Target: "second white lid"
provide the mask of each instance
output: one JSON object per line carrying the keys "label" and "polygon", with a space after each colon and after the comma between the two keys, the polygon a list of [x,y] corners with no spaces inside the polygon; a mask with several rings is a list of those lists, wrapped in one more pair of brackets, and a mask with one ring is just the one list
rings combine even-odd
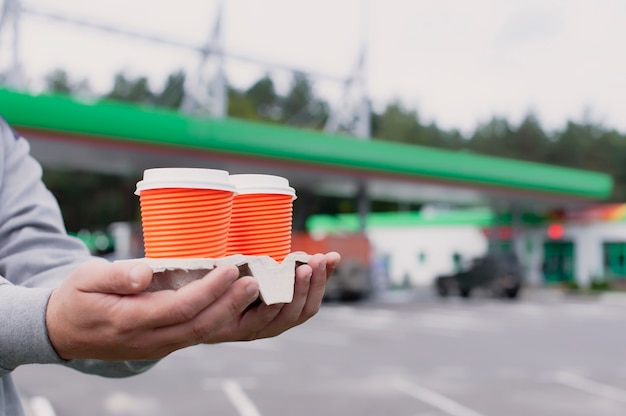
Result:
{"label": "second white lid", "polygon": [[260,174],[235,174],[230,176],[230,181],[236,188],[236,192],[239,194],[266,193],[289,195],[296,199],[295,189],[289,186],[289,182],[286,178],[274,175]]}

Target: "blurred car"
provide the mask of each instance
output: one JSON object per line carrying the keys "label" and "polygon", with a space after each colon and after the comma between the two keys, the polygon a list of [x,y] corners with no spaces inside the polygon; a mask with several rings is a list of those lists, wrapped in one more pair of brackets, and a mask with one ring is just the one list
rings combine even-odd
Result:
{"label": "blurred car", "polygon": [[437,294],[442,297],[457,294],[462,297],[469,298],[475,289],[485,289],[494,296],[509,299],[517,298],[523,285],[523,275],[521,266],[516,256],[510,253],[502,254],[491,254],[473,260],[469,268],[460,271],[454,274],[436,277],[434,284]]}

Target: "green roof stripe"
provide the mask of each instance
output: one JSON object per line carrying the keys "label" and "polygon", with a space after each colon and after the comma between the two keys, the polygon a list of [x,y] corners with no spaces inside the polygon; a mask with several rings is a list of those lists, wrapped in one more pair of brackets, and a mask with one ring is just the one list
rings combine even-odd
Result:
{"label": "green roof stripe", "polygon": [[90,102],[53,95],[34,95],[7,89],[0,89],[0,112],[14,127],[19,127],[102,137],[117,140],[253,156],[294,162],[346,168],[355,171],[367,171],[383,174],[401,175],[409,178],[439,180],[568,196],[589,199],[603,199],[610,195],[614,183],[608,174],[479,155],[466,152],[456,152],[378,140],[361,140],[346,136],[233,119],[207,119],[192,117],[177,112],[143,107],[126,103],[106,101]]}
{"label": "green roof stripe", "polygon": [[[429,211],[390,212],[370,213],[366,216],[366,228],[371,229],[382,227],[396,227],[401,228],[415,226],[443,226],[466,225],[481,227],[490,227],[496,225],[512,225],[512,218],[510,212],[496,215],[492,209],[484,207],[449,210]],[[327,233],[356,232],[360,230],[360,214],[345,214],[329,215],[321,214],[310,216],[307,220],[306,227],[310,232]],[[523,225],[538,225],[547,222],[544,217],[531,213],[523,213],[520,218]]]}
{"label": "green roof stripe", "polygon": [[[366,228],[393,227],[432,226],[470,225],[484,227],[492,225],[497,218],[489,208],[479,207],[466,209],[449,211],[441,211],[426,213],[418,211],[414,212],[395,212],[373,213],[368,214],[366,218]],[[306,228],[311,232],[326,233],[349,232],[356,232],[360,230],[360,219],[358,214],[339,214],[337,215],[315,215],[308,218]]]}

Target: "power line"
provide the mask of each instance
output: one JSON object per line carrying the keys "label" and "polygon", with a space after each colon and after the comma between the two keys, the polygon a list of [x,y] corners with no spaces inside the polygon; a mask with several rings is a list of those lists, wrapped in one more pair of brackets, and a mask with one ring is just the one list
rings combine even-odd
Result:
{"label": "power line", "polygon": [[59,22],[72,24],[78,26],[122,36],[130,37],[154,43],[157,43],[193,51],[202,54],[221,54],[226,58],[238,61],[290,72],[300,72],[316,78],[320,78],[336,82],[345,82],[346,77],[342,77],[322,72],[315,71],[287,64],[266,60],[262,58],[231,52],[220,51],[207,45],[200,46],[180,40],[156,34],[151,34],[126,28],[122,28],[117,25],[101,22],[75,16],[70,16],[53,11],[38,9],[22,5],[20,9],[22,13],[33,15],[42,18]]}
{"label": "power line", "polygon": [[[302,73],[309,77],[338,83],[343,91],[343,102],[333,110],[324,128],[328,131],[338,131],[343,129],[358,137],[365,138],[369,137],[369,115],[370,109],[365,85],[367,45],[366,34],[366,6],[363,10],[361,45],[356,65],[348,76],[342,77],[282,63],[274,62],[247,54],[235,53],[223,49],[221,38],[222,0],[220,0],[216,21],[206,42],[201,46],[179,39],[122,27],[118,25],[70,15],[52,10],[26,6],[19,0],[5,0],[0,16],[0,30],[10,25],[13,31],[13,60],[8,79],[11,84],[17,86],[21,85],[21,66],[19,58],[19,24],[22,16],[28,15],[112,34],[193,51],[200,55],[200,65],[193,79],[187,80],[187,85],[193,81],[193,85],[185,87],[184,111],[211,115],[221,117],[226,115],[227,104],[226,83],[224,75],[224,59],[234,60],[272,70],[286,71],[290,73]],[[208,75],[209,59],[217,65],[217,70],[213,75]]]}

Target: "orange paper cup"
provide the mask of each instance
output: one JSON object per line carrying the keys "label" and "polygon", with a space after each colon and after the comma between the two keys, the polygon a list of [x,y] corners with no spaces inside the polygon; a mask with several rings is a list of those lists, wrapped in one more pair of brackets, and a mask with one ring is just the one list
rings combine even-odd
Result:
{"label": "orange paper cup", "polygon": [[229,232],[227,248],[227,255],[241,254],[255,256],[268,255],[280,263],[289,254],[291,247],[292,221],[293,201],[296,197],[294,188],[290,187],[287,179],[272,175],[243,175],[230,175],[230,181],[236,188],[237,195],[234,197]]}
{"label": "orange paper cup", "polygon": [[233,199],[235,192],[235,186],[231,185],[226,171],[210,169],[161,168],[146,170],[142,181],[138,182],[136,194],[140,196],[140,202],[145,254],[149,258],[218,258],[226,255],[227,243]]}

